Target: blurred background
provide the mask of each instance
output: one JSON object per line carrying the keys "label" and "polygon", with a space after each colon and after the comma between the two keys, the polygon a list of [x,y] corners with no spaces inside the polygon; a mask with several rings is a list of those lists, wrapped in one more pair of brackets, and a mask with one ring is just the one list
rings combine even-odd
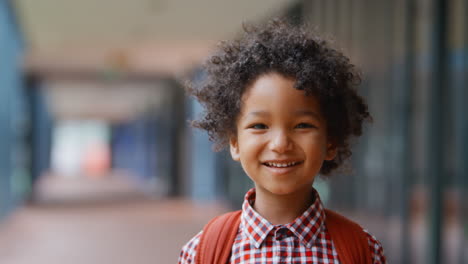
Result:
{"label": "blurred background", "polygon": [[0,263],[176,263],[180,249],[212,217],[222,212],[240,208],[244,193],[253,185],[226,152],[214,153],[205,133],[189,127],[187,121],[196,117],[202,110],[194,100],[185,96],[180,79],[199,80],[203,75],[200,65],[219,40],[231,39],[241,32],[242,22],[261,22],[273,17],[286,17],[294,24],[307,23],[332,38],[363,72],[362,94],[367,98],[374,121],[356,143],[351,164],[352,172],[317,181],[315,185],[326,205],[361,223],[383,243],[389,263],[468,263],[468,52],[468,0],[266,0],[262,1],[100,0],[62,1],[56,0],[0,0]]}

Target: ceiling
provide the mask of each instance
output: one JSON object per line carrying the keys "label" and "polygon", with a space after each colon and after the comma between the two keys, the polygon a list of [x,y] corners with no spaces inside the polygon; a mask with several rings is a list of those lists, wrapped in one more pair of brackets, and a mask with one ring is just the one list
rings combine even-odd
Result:
{"label": "ceiling", "polygon": [[27,64],[34,69],[62,70],[67,69],[90,70],[122,64],[130,70],[141,72],[162,72],[166,74],[182,71],[200,61],[219,40],[230,38],[240,31],[242,22],[246,21],[255,22],[278,14],[294,1],[290,0],[260,0],[256,1],[246,0],[200,0],[194,1],[176,0],[19,0],[13,0],[18,11],[19,19],[25,33],[29,49]]}

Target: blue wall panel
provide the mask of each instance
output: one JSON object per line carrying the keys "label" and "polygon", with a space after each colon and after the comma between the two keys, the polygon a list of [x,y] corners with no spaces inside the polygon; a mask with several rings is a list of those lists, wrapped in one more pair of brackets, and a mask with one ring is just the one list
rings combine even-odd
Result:
{"label": "blue wall panel", "polygon": [[19,202],[24,194],[27,185],[28,175],[27,165],[28,161],[26,157],[27,149],[25,142],[26,131],[28,122],[22,76],[20,64],[22,58],[23,48],[22,41],[10,3],[7,1],[0,1],[0,217],[6,214],[13,206]]}

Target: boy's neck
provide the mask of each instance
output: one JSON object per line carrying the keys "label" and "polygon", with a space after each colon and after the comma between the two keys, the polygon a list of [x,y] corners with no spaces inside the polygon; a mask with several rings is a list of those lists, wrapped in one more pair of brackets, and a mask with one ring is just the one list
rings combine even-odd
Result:
{"label": "boy's neck", "polygon": [[306,189],[290,194],[284,195],[277,195],[261,188],[256,187],[256,194],[255,203],[253,207],[256,211],[273,225],[286,224],[292,222],[304,212],[313,202],[315,198],[312,191],[312,186]]}

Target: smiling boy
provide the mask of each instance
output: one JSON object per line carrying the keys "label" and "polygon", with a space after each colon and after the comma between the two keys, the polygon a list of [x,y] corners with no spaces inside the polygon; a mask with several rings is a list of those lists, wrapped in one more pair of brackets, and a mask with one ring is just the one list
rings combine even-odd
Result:
{"label": "smiling boy", "polygon": [[[273,20],[263,27],[248,28],[243,38],[232,42],[225,42],[218,53],[211,57],[205,66],[209,77],[200,87],[193,87],[188,90],[205,106],[205,115],[199,120],[194,122],[195,126],[207,130],[210,137],[218,147],[229,145],[232,158],[240,163],[245,172],[256,186],[247,192],[227,263],[344,263],[345,255],[336,249],[350,246],[330,234],[337,224],[331,224],[335,214],[324,209],[319,196],[312,186],[317,174],[328,175],[352,154],[348,141],[353,136],[361,136],[363,121],[370,119],[366,104],[356,91],[359,76],[347,57],[330,47],[328,43],[304,28],[294,28],[282,21]],[[360,228],[369,258],[365,263],[386,263],[381,244],[366,231]],[[203,230],[184,246],[178,263],[195,263],[200,242],[204,235]],[[350,220],[339,220],[338,225],[345,224]]]}

